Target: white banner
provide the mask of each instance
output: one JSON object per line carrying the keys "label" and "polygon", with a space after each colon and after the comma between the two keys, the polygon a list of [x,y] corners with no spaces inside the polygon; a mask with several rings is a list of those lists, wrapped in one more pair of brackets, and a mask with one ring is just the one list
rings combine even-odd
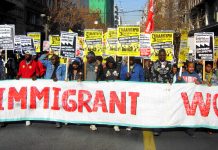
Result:
{"label": "white banner", "polygon": [[218,93],[218,88],[191,84],[176,84],[172,85],[166,84],[127,82],[68,82],[62,81],[54,82],[51,80],[39,80],[35,81],[29,80],[14,80],[10,81],[0,81],[0,121],[40,120],[56,121],[72,123],[89,124],[98,124],[113,125],[128,126],[144,128],[160,128],[183,127],[204,127],[218,129],[218,107],[217,103]]}

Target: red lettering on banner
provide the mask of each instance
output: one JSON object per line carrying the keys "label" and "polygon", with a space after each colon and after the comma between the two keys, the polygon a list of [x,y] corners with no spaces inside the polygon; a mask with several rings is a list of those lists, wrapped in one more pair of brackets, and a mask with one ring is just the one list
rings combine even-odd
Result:
{"label": "red lettering on banner", "polygon": [[140,94],[137,92],[129,92],[129,96],[131,97],[131,113],[132,115],[136,115],[137,105],[137,96],[138,98]]}
{"label": "red lettering on banner", "polygon": [[40,101],[43,97],[44,99],[44,104],[43,108],[46,109],[50,108],[49,107],[49,94],[50,88],[48,87],[43,88],[43,89],[40,93],[39,90],[36,88],[38,87],[31,87],[30,98],[30,108],[32,109],[36,109],[36,96]]}
{"label": "red lettering on banner", "polygon": [[[65,110],[69,112],[74,112],[77,108],[77,102],[76,104],[75,100],[71,99],[69,99],[70,96],[74,96],[76,94],[76,90],[68,90],[64,92],[62,96],[62,105],[64,109]],[[68,105],[68,98],[69,100],[70,105],[71,103],[71,106]]]}
{"label": "red lettering on banner", "polygon": [[9,88],[8,99],[8,109],[11,110],[14,108],[14,99],[16,102],[20,102],[21,100],[21,109],[26,109],[27,107],[27,87],[22,87],[18,93],[15,87],[11,87]]}
{"label": "red lettering on banner", "polygon": [[118,109],[121,114],[126,114],[126,92],[121,92],[121,102],[119,99],[115,91],[111,91],[110,94],[110,105],[109,103],[110,107],[110,113],[115,113],[115,105],[116,105]]}
{"label": "red lettering on banner", "polygon": [[193,100],[191,106],[190,104],[188,96],[186,92],[184,92],[182,93],[181,94],[183,101],[186,111],[187,115],[192,116],[194,116],[196,113],[196,111],[198,105],[200,110],[201,116],[206,117],[209,115],[211,100],[211,94],[208,94],[207,92],[206,99],[206,106],[203,100],[202,92],[195,92]]}
{"label": "red lettering on banner", "polygon": [[106,103],[104,93],[103,91],[96,91],[94,103],[93,108],[93,112],[97,112],[98,111],[98,107],[101,107],[102,108],[102,112],[108,112]]}
{"label": "red lettering on banner", "polygon": [[3,96],[5,89],[6,88],[0,88],[0,110],[4,110],[3,103]]}
{"label": "red lettering on banner", "polygon": [[218,113],[217,102],[218,94],[215,94],[213,98],[213,105],[214,111],[217,117],[218,117]]}
{"label": "red lettering on banner", "polygon": [[[92,96],[90,92],[85,90],[79,90],[78,97],[78,112],[83,112],[83,107],[85,107],[86,108],[88,112],[92,112],[92,111],[88,103],[91,101]],[[84,98],[86,95],[87,97],[87,98],[85,101]]]}
{"label": "red lettering on banner", "polygon": [[53,107],[52,105],[51,109],[56,110],[60,110],[59,103],[59,92],[62,90],[59,88],[54,88],[56,87],[53,88],[54,94],[54,98]]}

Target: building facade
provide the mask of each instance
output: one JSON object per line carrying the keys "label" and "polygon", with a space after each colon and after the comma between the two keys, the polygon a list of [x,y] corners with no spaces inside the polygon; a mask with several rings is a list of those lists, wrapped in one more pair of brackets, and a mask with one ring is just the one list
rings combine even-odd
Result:
{"label": "building facade", "polygon": [[44,29],[43,24],[43,19],[40,14],[44,14],[46,10],[46,6],[47,2],[46,0],[18,0],[20,1],[14,0],[1,0],[0,3],[0,24],[14,24],[16,28],[15,27],[15,31],[17,35],[22,34],[26,34],[26,32],[34,32],[32,31],[39,32],[43,32]]}
{"label": "building facade", "polygon": [[113,27],[114,25],[114,0],[89,0],[89,9],[92,11],[99,11],[101,18],[101,23],[103,23],[107,26],[109,27]]}
{"label": "building facade", "polygon": [[217,37],[218,35],[218,0],[189,0],[188,3],[189,21],[191,32],[190,30],[190,35],[192,35],[196,32],[214,32]]}

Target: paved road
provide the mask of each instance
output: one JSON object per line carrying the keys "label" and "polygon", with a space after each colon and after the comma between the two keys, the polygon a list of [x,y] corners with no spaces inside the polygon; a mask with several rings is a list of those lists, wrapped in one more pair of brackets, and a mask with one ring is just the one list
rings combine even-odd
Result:
{"label": "paved road", "polygon": [[194,138],[190,137],[182,131],[170,131],[164,132],[158,137],[154,137],[150,132],[139,130],[125,131],[127,130],[123,129],[119,132],[115,132],[112,127],[104,127],[102,126],[98,128],[98,131],[90,131],[89,126],[79,125],[72,125],[64,126],[60,129],[56,129],[54,124],[48,123],[41,123],[33,123],[30,127],[26,127],[23,123],[16,123],[10,124],[5,128],[0,128],[0,150],[156,150],[218,150],[218,134],[214,134],[210,135],[205,132],[201,131],[196,132],[196,137]]}
{"label": "paved road", "polygon": [[25,127],[24,123],[20,124],[10,124],[5,128],[0,128],[0,138],[1,136],[0,145],[0,150],[123,150],[121,149],[130,150],[143,150],[144,147],[143,142],[143,135],[141,131],[132,131],[130,132],[123,129],[118,133],[114,131],[112,127],[111,128],[107,127],[99,127],[97,131],[90,131],[89,126],[84,126],[72,125],[64,126],[60,129],[56,129],[54,124],[42,123],[34,123],[29,127]]}

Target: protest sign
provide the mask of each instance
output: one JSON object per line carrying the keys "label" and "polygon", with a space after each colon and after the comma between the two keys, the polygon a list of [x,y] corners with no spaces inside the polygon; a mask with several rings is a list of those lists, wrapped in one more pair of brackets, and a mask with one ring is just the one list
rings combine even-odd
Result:
{"label": "protest sign", "polygon": [[174,84],[172,85],[166,84],[127,82],[71,82],[67,82],[63,81],[55,82],[51,80],[39,80],[35,81],[29,80],[20,81],[14,80],[9,81],[0,81],[0,122],[10,121],[33,120],[58,121],[63,122],[83,124],[94,124],[115,125],[135,127],[146,128],[161,128],[184,127],[205,127],[214,129],[218,129],[218,109],[217,105],[218,95],[218,89],[214,86],[210,87],[192,84]]}
{"label": "protest sign", "polygon": [[119,26],[118,29],[118,55],[121,56],[140,56],[140,47],[139,43],[140,33],[140,27],[138,26]]}
{"label": "protest sign", "polygon": [[205,33],[196,33],[194,34],[195,44],[195,59],[198,60],[213,61],[214,53],[214,33],[212,32],[209,32]]}
{"label": "protest sign", "polygon": [[154,61],[158,60],[158,56],[159,50],[163,48],[164,49],[165,49],[167,55],[166,58],[167,61],[172,61],[174,57],[174,47],[173,42],[174,38],[173,33],[169,32],[154,32],[152,33],[151,34],[151,48],[152,46],[151,53],[151,60]]}
{"label": "protest sign", "polygon": [[84,37],[78,37],[77,40],[78,38],[76,48],[76,56],[79,57],[83,57],[84,55]]}
{"label": "protest sign", "polygon": [[52,51],[60,51],[60,36],[58,35],[49,35],[49,39],[50,45]]}
{"label": "protest sign", "polygon": [[50,42],[48,41],[43,41],[43,51],[50,51]]}
{"label": "protest sign", "polygon": [[215,37],[214,40],[214,58],[215,62],[218,61],[218,37]]}
{"label": "protest sign", "polygon": [[151,53],[151,47],[150,38],[150,34],[142,33],[140,35],[140,56],[142,56],[146,59],[150,59]]}
{"label": "protest sign", "polygon": [[22,56],[25,52],[26,51],[35,51],[34,47],[33,40],[32,38],[25,35],[16,35],[15,38],[15,46],[14,53],[22,54]]}
{"label": "protest sign", "polygon": [[115,28],[108,28],[107,34],[106,37],[106,55],[117,55],[117,45],[118,41],[117,36],[117,29]]}
{"label": "protest sign", "polygon": [[85,44],[84,46],[85,50],[85,54],[86,54],[90,51],[93,51],[94,52],[96,56],[102,56],[103,52],[103,30],[96,30],[94,29],[92,30],[87,29],[83,32],[85,32],[84,35]]}
{"label": "protest sign", "polygon": [[15,30],[15,26],[13,25],[0,25],[0,48],[6,50],[14,50],[14,42]]}
{"label": "protest sign", "polygon": [[188,46],[188,31],[186,30],[181,30],[181,38],[180,43],[179,56],[178,63],[178,67],[182,67],[184,65],[184,61],[185,63],[187,59],[188,61],[189,50],[190,48]]}
{"label": "protest sign", "polygon": [[27,35],[28,36],[33,38],[34,46],[36,52],[39,53],[41,50],[41,33],[39,32],[28,32]]}
{"label": "protest sign", "polygon": [[60,56],[71,58],[74,58],[75,57],[76,47],[76,43],[78,34],[77,33],[69,32],[62,31],[61,34],[61,45]]}

